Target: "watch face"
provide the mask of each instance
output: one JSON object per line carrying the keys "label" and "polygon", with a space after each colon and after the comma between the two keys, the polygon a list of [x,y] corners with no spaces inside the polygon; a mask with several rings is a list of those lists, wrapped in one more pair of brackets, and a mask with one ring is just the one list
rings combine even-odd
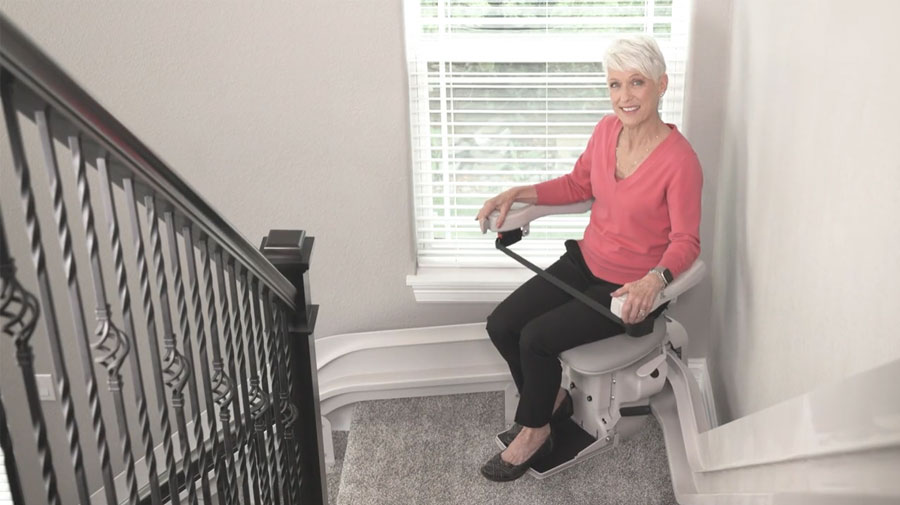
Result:
{"label": "watch face", "polygon": [[671,283],[673,280],[673,276],[669,269],[665,268],[662,273],[665,278],[667,283]]}

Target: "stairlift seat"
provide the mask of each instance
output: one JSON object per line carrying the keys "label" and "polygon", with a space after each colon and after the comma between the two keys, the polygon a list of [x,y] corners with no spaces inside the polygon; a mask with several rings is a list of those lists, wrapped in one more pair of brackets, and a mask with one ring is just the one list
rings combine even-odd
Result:
{"label": "stairlift seat", "polygon": [[[627,367],[644,357],[664,343],[668,328],[665,315],[661,315],[656,319],[652,332],[637,338],[622,334],[569,349],[560,354],[561,361],[580,373],[591,375],[607,373]],[[665,288],[650,310],[655,310],[664,303],[672,301],[699,282],[705,273],[705,264],[698,259],[691,267]],[[625,297],[612,298],[611,311],[620,316]],[[679,349],[685,342],[675,336],[672,343]]]}
{"label": "stairlift seat", "polygon": [[623,333],[615,336],[586,344],[567,350],[560,354],[560,359],[573,369],[583,374],[594,375],[615,371],[631,365],[661,346],[666,334],[666,328],[665,317],[661,316],[656,319],[652,332],[638,338],[631,337]]}
{"label": "stairlift seat", "polygon": [[[664,348],[668,343],[678,350],[687,343],[687,334],[683,326],[662,313],[653,322],[652,331],[637,337],[624,333],[563,351],[559,357],[563,370],[563,386],[573,398],[574,416],[555,427],[557,445],[552,454],[532,465],[530,473],[537,478],[544,478],[612,448],[640,430],[649,412],[649,398],[663,390],[668,371]],[[572,204],[556,206],[513,204],[501,228],[496,225],[500,214],[496,211],[480,223],[482,231],[504,232],[522,230],[521,236],[527,235],[531,221],[547,215],[585,212],[592,207],[593,199]],[[698,259],[690,268],[683,272],[661,292],[651,311],[668,302],[674,302],[677,297],[698,283],[705,274],[705,265]],[[620,318],[626,296],[613,298],[609,310]],[[511,256],[543,275],[536,267],[520,257]],[[507,412],[515,411],[514,407],[507,404]],[[498,249],[503,244],[498,236]],[[505,447],[498,436],[498,445]],[[507,402],[514,401],[507,395]]]}

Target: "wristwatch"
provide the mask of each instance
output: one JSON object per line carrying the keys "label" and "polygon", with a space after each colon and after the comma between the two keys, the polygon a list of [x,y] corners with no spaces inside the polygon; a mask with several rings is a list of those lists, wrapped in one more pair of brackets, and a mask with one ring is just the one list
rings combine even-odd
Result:
{"label": "wristwatch", "polygon": [[671,271],[667,268],[660,266],[650,269],[650,272],[655,273],[663,282],[663,288],[667,287],[674,279]]}

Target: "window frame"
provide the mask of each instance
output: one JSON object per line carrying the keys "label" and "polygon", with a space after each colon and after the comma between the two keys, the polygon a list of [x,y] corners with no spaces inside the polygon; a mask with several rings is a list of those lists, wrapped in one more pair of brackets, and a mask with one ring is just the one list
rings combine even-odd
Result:
{"label": "window frame", "polygon": [[[504,39],[503,34],[460,34],[423,36],[420,32],[418,11],[423,0],[404,0],[405,31],[410,108],[410,137],[412,169],[413,226],[416,266],[415,274],[407,275],[406,283],[413,289],[417,302],[454,302],[471,303],[500,301],[531,276],[530,271],[498,252],[496,261],[485,264],[438,264],[423,260],[420,250],[420,224],[423,220],[417,200],[430,195],[420,193],[417,186],[423,161],[417,158],[417,150],[427,152],[432,150],[430,131],[429,88],[427,78],[429,62],[464,62],[468,61],[505,62],[596,62],[616,35],[542,36],[516,40],[516,50],[486,44],[486,38]],[[690,0],[672,0],[671,38],[659,41],[667,60],[671,91],[665,98],[668,113],[677,117],[666,119],[681,128],[684,121],[684,78],[687,66]],[[447,133],[443,129],[441,150],[446,153]],[[545,256],[536,262],[541,266],[550,265]],[[441,101],[446,100],[446,90],[441,89]],[[655,1],[648,0],[647,8],[652,10]],[[556,38],[556,43],[548,44],[548,38]],[[670,58],[673,52],[678,52],[678,58]],[[563,247],[560,240],[559,249],[561,255]],[[649,20],[645,26],[653,28]],[[442,129],[448,124],[442,120]],[[484,241],[492,243],[488,236]],[[672,79],[673,72],[679,77]],[[602,118],[600,113],[595,122]]]}

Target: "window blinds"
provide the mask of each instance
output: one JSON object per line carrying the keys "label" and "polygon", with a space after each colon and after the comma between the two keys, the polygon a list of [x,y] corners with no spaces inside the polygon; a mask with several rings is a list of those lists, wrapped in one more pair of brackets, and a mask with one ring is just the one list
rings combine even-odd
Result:
{"label": "window blinds", "polygon": [[[494,250],[492,237],[482,236],[474,217],[485,200],[512,186],[535,183],[568,173],[584,148],[595,124],[606,114],[612,113],[602,59],[610,40],[628,33],[646,33],[655,36],[666,57],[670,84],[661,108],[662,120],[681,126],[687,18],[686,0],[541,1],[533,0],[407,0],[405,7],[407,54],[409,75],[415,222],[418,266],[513,266],[518,265]],[[531,236],[516,247],[537,264],[548,265],[562,254],[565,238],[581,238],[588,216],[549,216],[531,225]]]}

